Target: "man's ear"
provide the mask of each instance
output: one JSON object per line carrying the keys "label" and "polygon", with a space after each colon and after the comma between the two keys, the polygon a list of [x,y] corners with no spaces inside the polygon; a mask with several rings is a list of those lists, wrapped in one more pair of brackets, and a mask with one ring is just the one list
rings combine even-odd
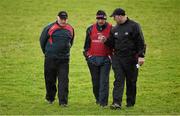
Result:
{"label": "man's ear", "polygon": [[60,21],[60,17],[59,16],[56,17],[58,21],[59,19]]}

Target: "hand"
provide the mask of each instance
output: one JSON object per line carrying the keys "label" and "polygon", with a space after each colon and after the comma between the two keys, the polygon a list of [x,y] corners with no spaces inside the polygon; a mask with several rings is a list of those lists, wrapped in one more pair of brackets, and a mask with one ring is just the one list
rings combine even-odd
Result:
{"label": "hand", "polygon": [[140,66],[144,64],[145,60],[143,57],[139,57],[138,59],[138,63]]}
{"label": "hand", "polygon": [[97,38],[103,43],[108,39],[104,36],[102,35]]}

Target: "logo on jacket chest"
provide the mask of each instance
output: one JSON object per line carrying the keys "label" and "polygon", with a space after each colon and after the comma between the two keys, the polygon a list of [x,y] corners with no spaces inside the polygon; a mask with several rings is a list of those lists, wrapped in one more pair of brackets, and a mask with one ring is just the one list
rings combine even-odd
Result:
{"label": "logo on jacket chest", "polygon": [[114,36],[118,36],[118,32],[116,32],[115,31]]}
{"label": "logo on jacket chest", "polygon": [[121,34],[120,34],[117,32],[115,32],[114,35],[116,37],[119,35],[123,35],[128,36],[129,34],[129,32],[125,32]]}
{"label": "logo on jacket chest", "polygon": [[125,32],[124,35],[129,35],[129,33],[127,32]]}

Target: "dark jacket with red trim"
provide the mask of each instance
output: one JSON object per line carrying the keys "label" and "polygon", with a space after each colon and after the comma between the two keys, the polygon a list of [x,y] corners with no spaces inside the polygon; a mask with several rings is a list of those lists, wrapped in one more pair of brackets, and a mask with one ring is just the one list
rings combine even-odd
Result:
{"label": "dark jacket with red trim", "polygon": [[[74,30],[68,23],[68,28],[60,27],[57,21],[55,22],[50,24],[45,27],[41,34],[40,38],[40,42],[41,48],[46,57],[54,57],[60,59],[69,59],[70,53],[70,49],[73,44],[74,36]],[[53,30],[52,28],[53,26],[57,28],[58,29]],[[59,28],[57,27],[59,26]]]}

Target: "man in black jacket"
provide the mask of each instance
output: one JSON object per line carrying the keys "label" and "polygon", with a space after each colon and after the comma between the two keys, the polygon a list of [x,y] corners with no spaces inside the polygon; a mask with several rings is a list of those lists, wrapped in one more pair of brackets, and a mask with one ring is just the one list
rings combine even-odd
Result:
{"label": "man in black jacket", "polygon": [[67,106],[68,102],[68,90],[69,76],[68,78],[69,70],[69,65],[70,49],[73,43],[74,35],[74,30],[67,22],[68,14],[64,11],[60,11],[58,14],[56,22],[50,24],[44,28],[40,37],[40,43],[42,51],[43,52],[45,56],[44,71],[45,82],[46,88],[46,100],[51,104],[55,100],[56,90],[57,92],[56,85],[56,80],[58,77],[58,91],[59,105],[63,106]]}
{"label": "man in black jacket", "polygon": [[101,41],[106,43],[105,44],[108,46],[114,49],[114,54],[112,58],[112,66],[114,71],[115,77],[113,92],[113,102],[111,106],[111,109],[120,109],[121,107],[124,88],[124,83],[126,79],[126,94],[127,98],[126,99],[127,105],[125,106],[130,107],[131,107],[135,105],[136,95],[136,83],[138,75],[138,68],[144,63],[145,51],[145,44],[143,35],[140,27],[139,24],[129,19],[126,15],[124,10],[120,8],[116,8],[118,9],[115,9],[111,16],[112,17],[114,17],[114,19],[117,23],[117,25],[111,30],[109,39],[104,38],[103,37]]}

